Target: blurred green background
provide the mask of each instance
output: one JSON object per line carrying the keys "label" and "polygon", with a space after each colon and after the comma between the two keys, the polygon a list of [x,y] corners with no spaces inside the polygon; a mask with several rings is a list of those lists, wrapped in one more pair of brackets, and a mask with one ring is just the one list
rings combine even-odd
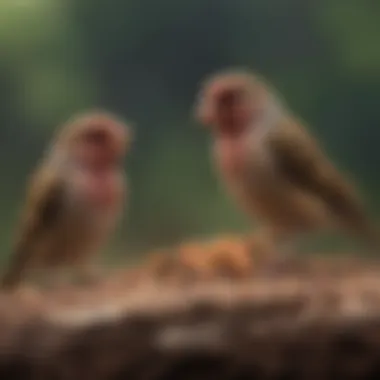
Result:
{"label": "blurred green background", "polygon": [[380,2],[365,0],[160,0],[0,0],[0,168],[1,172],[0,201],[0,246],[3,259],[7,257],[24,192],[24,183],[55,128],[73,114],[94,107],[104,108],[132,122],[135,127],[135,140],[131,154],[126,163],[131,187],[130,202],[125,219],[110,249],[121,257],[133,257],[154,247],[168,246],[184,239],[202,238],[220,233],[247,230],[247,220],[234,206],[217,181],[210,167],[209,135],[193,121],[192,108],[200,79],[217,70],[234,65],[250,67],[267,77],[285,97],[289,106],[308,123],[340,168],[347,170],[358,185],[371,212],[376,214],[380,199],[378,178],[380,127]]}

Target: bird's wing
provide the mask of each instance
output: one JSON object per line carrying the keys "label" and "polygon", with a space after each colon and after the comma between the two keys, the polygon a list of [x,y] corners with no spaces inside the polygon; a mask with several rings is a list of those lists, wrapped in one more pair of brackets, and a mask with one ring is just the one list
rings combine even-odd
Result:
{"label": "bird's wing", "polygon": [[286,128],[286,125],[280,132],[271,134],[268,140],[275,164],[281,173],[293,183],[297,186],[312,194],[322,200],[332,212],[339,221],[353,232],[361,234],[369,234],[369,222],[359,198],[353,188],[326,157],[317,143],[307,132],[297,127]]}
{"label": "bird's wing", "polygon": [[9,287],[19,282],[30,261],[33,260],[35,245],[39,243],[41,238],[46,237],[50,230],[54,229],[57,222],[60,218],[63,211],[64,192],[64,186],[62,181],[53,170],[42,168],[33,177],[27,194],[26,201],[21,219],[16,241],[11,258],[10,266],[3,279],[3,286]]}

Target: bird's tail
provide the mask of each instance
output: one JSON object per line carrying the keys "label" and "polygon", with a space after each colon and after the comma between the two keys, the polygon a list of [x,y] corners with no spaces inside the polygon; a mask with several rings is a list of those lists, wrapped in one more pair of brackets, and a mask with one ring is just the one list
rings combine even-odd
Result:
{"label": "bird's tail", "polygon": [[372,223],[367,219],[361,223],[354,228],[351,229],[352,234],[363,243],[372,254],[380,255],[380,230],[377,225]]}
{"label": "bird's tail", "polygon": [[11,257],[11,261],[8,268],[0,281],[0,290],[10,291],[14,289],[19,286],[24,276],[27,269],[29,268],[32,257],[30,250],[31,247],[30,242],[31,244],[30,234],[25,235],[18,240],[14,250]]}
{"label": "bird's tail", "polygon": [[367,242],[371,251],[375,253],[380,255],[380,229],[375,225],[368,229],[368,230],[365,236]]}
{"label": "bird's tail", "polygon": [[16,288],[20,283],[23,277],[26,267],[25,259],[23,261],[24,254],[17,254],[14,258],[9,267],[5,273],[0,281],[0,290],[10,291]]}

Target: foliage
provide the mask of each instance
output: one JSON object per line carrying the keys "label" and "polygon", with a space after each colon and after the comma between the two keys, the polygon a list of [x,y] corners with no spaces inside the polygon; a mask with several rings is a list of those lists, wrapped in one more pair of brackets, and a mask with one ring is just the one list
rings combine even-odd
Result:
{"label": "foliage", "polygon": [[380,116],[376,109],[380,99],[380,49],[377,38],[380,27],[377,18],[379,5],[372,1],[324,0],[317,2],[301,0],[271,1],[222,0],[164,1],[132,0],[127,1],[75,0],[3,0],[0,4],[0,159],[0,166],[5,180],[0,190],[0,206],[3,211],[0,218],[2,247],[8,248],[12,226],[21,197],[24,180],[54,128],[72,114],[87,107],[104,107],[134,122],[136,141],[127,164],[131,186],[131,205],[117,243],[140,247],[171,243],[189,236],[245,228],[245,220],[222,192],[211,169],[207,136],[194,122],[191,112],[199,81],[207,74],[230,65],[248,66],[268,77],[285,97],[290,107],[308,122],[314,133],[321,138],[332,157],[356,179],[372,205],[376,199],[378,149]]}

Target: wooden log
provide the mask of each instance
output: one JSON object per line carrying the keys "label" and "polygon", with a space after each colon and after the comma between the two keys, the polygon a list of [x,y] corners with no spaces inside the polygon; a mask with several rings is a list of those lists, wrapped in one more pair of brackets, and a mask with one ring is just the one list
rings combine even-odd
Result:
{"label": "wooden log", "polygon": [[85,290],[75,289],[41,293],[25,289],[13,295],[0,295],[0,379],[118,380],[221,379],[371,379],[380,378],[380,279],[378,265],[343,263],[322,261],[308,266],[295,264],[281,275],[266,275],[239,281],[216,280],[175,286],[161,282],[142,282],[130,287],[120,281],[112,285]]}

